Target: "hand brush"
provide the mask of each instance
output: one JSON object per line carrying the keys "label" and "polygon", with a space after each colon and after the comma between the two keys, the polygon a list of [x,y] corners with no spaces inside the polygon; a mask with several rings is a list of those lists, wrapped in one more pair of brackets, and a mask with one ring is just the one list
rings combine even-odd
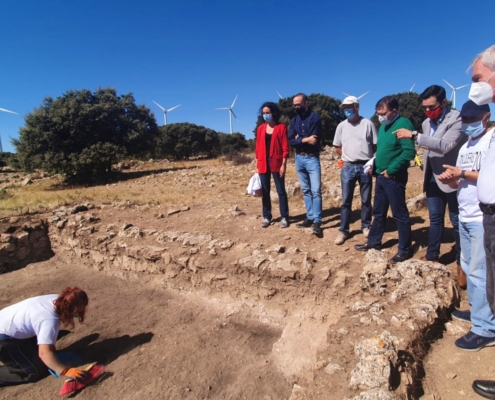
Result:
{"label": "hand brush", "polygon": [[80,369],[86,370],[86,375],[82,379],[78,380],[67,379],[61,389],[59,393],[60,397],[61,396],[67,395],[81,389],[85,387],[92,382],[99,376],[103,373],[104,369],[104,365],[97,365],[96,363],[92,363]]}

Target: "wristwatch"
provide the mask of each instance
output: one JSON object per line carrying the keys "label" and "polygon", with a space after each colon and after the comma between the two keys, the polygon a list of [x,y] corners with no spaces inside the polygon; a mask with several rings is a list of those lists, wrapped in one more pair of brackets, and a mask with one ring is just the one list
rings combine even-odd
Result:
{"label": "wristwatch", "polygon": [[416,131],[412,131],[412,140],[416,140],[417,136],[418,136],[418,132]]}
{"label": "wristwatch", "polygon": [[465,179],[465,176],[466,170],[461,170],[460,177],[460,179]]}

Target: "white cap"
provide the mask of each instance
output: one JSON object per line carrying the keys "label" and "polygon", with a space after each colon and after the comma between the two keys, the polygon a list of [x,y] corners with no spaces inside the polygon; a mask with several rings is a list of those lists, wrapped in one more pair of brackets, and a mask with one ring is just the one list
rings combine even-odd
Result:
{"label": "white cap", "polygon": [[357,97],[353,96],[349,96],[345,98],[342,103],[341,106],[344,105],[359,104],[359,101]]}

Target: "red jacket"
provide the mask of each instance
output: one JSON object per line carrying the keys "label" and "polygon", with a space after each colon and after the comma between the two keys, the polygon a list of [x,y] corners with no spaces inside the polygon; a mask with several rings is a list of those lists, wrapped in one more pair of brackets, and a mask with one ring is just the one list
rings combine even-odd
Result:
{"label": "red jacket", "polygon": [[258,127],[257,131],[256,140],[255,154],[257,161],[257,165],[258,173],[262,174],[267,172],[266,160],[270,157],[270,172],[279,172],[284,158],[288,158],[289,154],[289,144],[286,124],[280,123],[274,126],[270,147],[270,154],[267,158],[266,152],[266,143],[265,139],[267,123],[264,123]]}

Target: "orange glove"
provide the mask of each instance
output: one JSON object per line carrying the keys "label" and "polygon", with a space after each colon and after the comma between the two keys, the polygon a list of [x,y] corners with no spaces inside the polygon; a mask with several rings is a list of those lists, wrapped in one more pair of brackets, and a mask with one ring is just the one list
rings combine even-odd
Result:
{"label": "orange glove", "polygon": [[67,368],[62,371],[60,375],[70,379],[73,380],[78,380],[83,379],[87,372],[81,369],[75,368]]}

